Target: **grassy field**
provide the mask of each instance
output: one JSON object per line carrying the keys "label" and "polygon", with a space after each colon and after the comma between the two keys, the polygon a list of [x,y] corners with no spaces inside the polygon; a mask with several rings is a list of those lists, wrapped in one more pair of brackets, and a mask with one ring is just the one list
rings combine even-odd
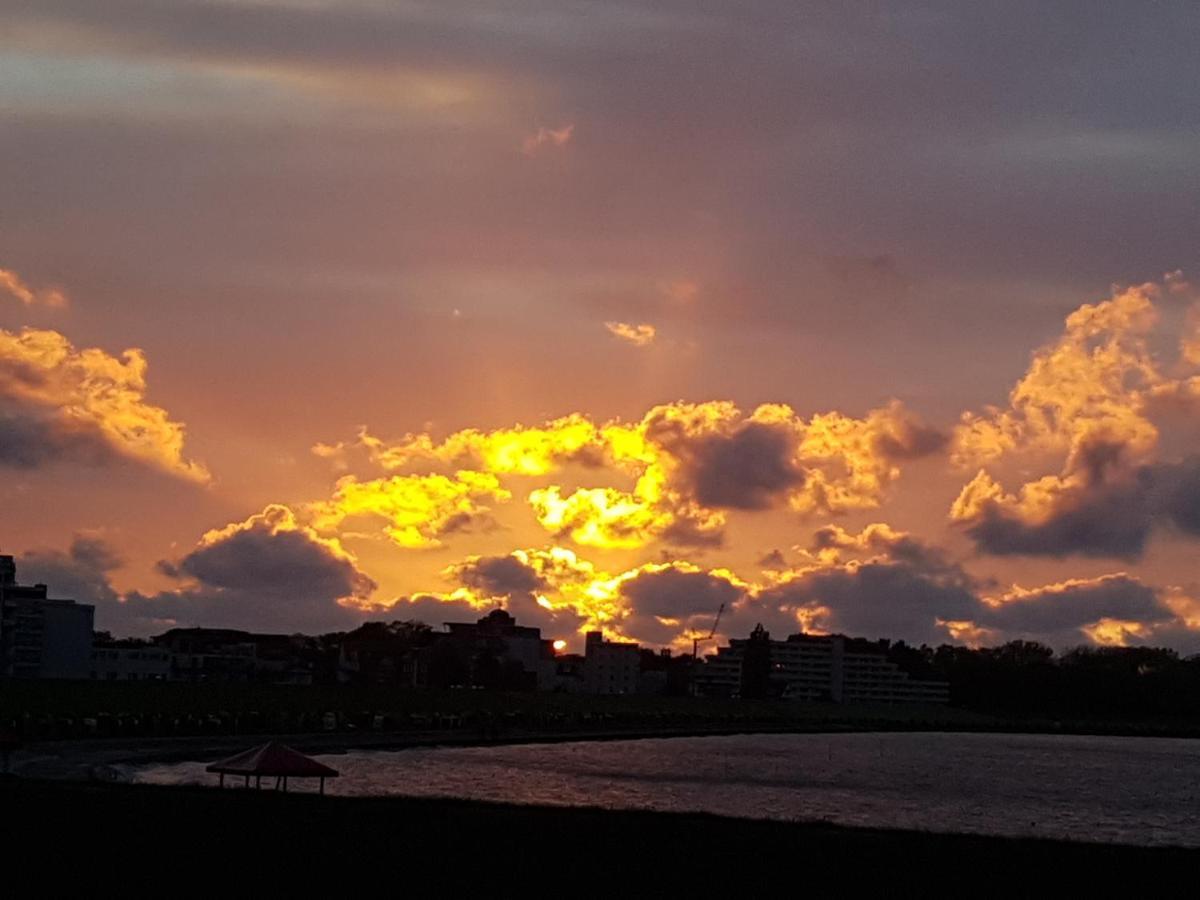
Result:
{"label": "grassy field", "polygon": [[[3,841],[7,872],[36,876],[24,891],[12,894],[54,896],[76,883],[117,894],[157,886],[159,892],[223,896],[300,886],[306,895],[334,889],[341,893],[363,886],[420,896],[584,894],[642,894],[655,890],[711,896],[719,885],[733,884],[737,896],[758,897],[774,886],[786,886],[790,893],[855,894],[868,885],[888,896],[1033,896],[1064,880],[1079,890],[1092,883],[1144,885],[1138,895],[1165,892],[1174,873],[1193,869],[1200,858],[1192,851],[845,828],[830,825],[737,820],[704,815],[507,806],[471,802],[400,798],[340,798],[247,791],[0,780]],[[58,861],[47,868],[36,862],[45,854]]]}

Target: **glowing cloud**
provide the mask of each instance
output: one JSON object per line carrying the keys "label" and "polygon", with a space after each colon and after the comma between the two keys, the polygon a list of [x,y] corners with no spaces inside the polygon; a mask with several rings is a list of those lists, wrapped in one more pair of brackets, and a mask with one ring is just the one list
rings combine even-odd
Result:
{"label": "glowing cloud", "polygon": [[605,328],[615,337],[636,347],[646,347],[652,344],[656,339],[657,331],[653,325],[644,323],[635,325],[622,322],[610,321],[605,323]]}
{"label": "glowing cloud", "polygon": [[524,608],[529,612],[535,606],[549,614],[564,613],[577,620],[574,627],[581,632],[590,629],[611,630],[626,614],[618,594],[618,580],[566,548],[552,546],[547,548],[514,550],[509,555],[488,557],[472,556],[445,569],[442,575],[459,583],[458,592],[467,591],[474,595],[476,605],[507,606],[519,597],[525,600]]}
{"label": "glowing cloud", "polygon": [[577,544],[609,548],[637,548],[657,539],[673,540],[681,544],[692,545],[718,542],[725,519],[721,514],[707,511],[681,501],[674,494],[669,497],[658,492],[651,480],[643,478],[633,493],[607,488],[578,489],[564,497],[558,485],[532,491],[528,500],[542,526],[555,535],[569,535]]}
{"label": "glowing cloud", "polygon": [[[518,426],[487,432],[472,429],[454,433],[438,443],[428,434],[411,434],[393,445],[362,431],[357,443],[379,466],[392,471],[419,466],[422,461],[462,466],[496,475],[546,476],[574,463],[618,481],[633,481],[632,489],[610,483],[567,490],[551,483],[532,489],[528,500],[543,528],[588,546],[634,548],[658,539],[682,546],[720,544],[727,510],[788,507],[802,514],[835,514],[877,506],[891,483],[899,476],[899,463],[939,451],[946,438],[918,422],[897,403],[873,411],[861,420],[830,412],[805,420],[785,405],[761,405],[746,416],[733,403],[712,401],[704,403],[675,403],[652,407],[640,421],[597,424],[577,413],[534,427]],[[317,452],[326,456],[345,453],[345,448],[321,446]]]}
{"label": "glowing cloud", "polygon": [[[543,426],[527,428],[521,425],[489,432],[472,429],[457,432],[438,445],[428,434],[409,435],[396,444],[390,445],[362,430],[358,443],[366,449],[372,461],[389,471],[398,470],[420,460],[431,460],[483,469],[493,474],[544,475],[571,461],[600,464],[604,448],[597,427],[583,415],[573,414],[547,423]],[[327,456],[343,449],[339,446],[318,445],[313,451]]]}
{"label": "glowing cloud", "polygon": [[1007,410],[991,408],[982,416],[966,413],[955,434],[954,460],[963,465],[979,464],[1016,451],[1069,451],[1099,438],[1124,445],[1131,456],[1143,456],[1157,443],[1158,431],[1145,415],[1146,392],[1164,382],[1145,339],[1159,319],[1153,301],[1161,292],[1160,286],[1150,283],[1127,289],[1098,304],[1085,304],[1067,317],[1063,336],[1055,343],[1036,352],[1028,371],[1012,390]]}
{"label": "glowing cloud", "polygon": [[53,288],[46,288],[35,290],[27,285],[15,271],[0,268],[0,294],[7,294],[19,301],[26,306],[41,305],[59,309],[67,305],[66,295],[60,290]]}
{"label": "glowing cloud", "polygon": [[[1171,377],[1152,351],[1149,336],[1160,315],[1153,302],[1163,294],[1162,286],[1146,284],[1116,293],[1109,301],[1084,305],[1067,317],[1063,336],[1056,343],[1035,353],[1030,369],[1012,391],[1008,410],[990,410],[985,417],[965,416],[955,436],[955,459],[962,464],[1013,454],[1062,454],[1061,471],[1028,481],[1014,493],[1007,492],[984,468],[964,487],[949,513],[984,550],[996,554],[1109,556],[1131,559],[1141,556],[1152,528],[1168,524],[1187,534],[1200,534],[1200,463],[1191,458],[1172,463],[1155,461],[1161,426],[1153,417],[1164,409],[1194,414],[1196,376]],[[1174,370],[1189,366],[1187,335]],[[1181,293],[1179,277],[1167,277],[1167,292]]]}
{"label": "glowing cloud", "polygon": [[500,486],[494,475],[463,470],[450,477],[440,475],[400,476],[362,481],[351,475],[340,479],[331,500],[312,504],[309,510],[314,528],[323,533],[335,532],[347,518],[369,517],[382,518],[387,524],[383,530],[389,539],[403,548],[427,548],[439,546],[441,536],[489,521],[489,509],[482,501],[493,500],[504,502],[512,495]]}
{"label": "glowing cloud", "polygon": [[207,482],[211,476],[201,464],[183,458],[185,426],[171,420],[166,411],[145,401],[147,360],[141,350],[129,349],[118,358],[97,349],[78,350],[62,335],[55,331],[26,329],[16,334],[0,329],[0,418],[5,419],[5,434],[14,438],[11,442],[0,438],[0,462],[28,466],[63,457],[99,462],[114,457],[133,460],[190,481]]}

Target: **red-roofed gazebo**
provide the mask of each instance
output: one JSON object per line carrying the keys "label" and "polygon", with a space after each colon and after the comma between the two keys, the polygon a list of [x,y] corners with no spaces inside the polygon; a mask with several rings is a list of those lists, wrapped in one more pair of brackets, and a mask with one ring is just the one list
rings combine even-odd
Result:
{"label": "red-roofed gazebo", "polygon": [[223,786],[226,775],[243,776],[247,788],[251,777],[255,777],[255,786],[260,788],[262,777],[276,777],[275,789],[287,790],[288,778],[319,778],[319,792],[324,793],[325,779],[339,776],[338,771],[280,743],[273,741],[258,747],[253,748],[226,759],[208,765],[205,771],[220,774],[219,785]]}

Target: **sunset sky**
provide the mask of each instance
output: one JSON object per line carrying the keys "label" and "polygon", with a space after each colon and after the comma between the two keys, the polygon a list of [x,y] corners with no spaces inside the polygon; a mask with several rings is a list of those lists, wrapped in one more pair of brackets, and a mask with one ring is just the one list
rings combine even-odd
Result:
{"label": "sunset sky", "polygon": [[721,633],[816,631],[978,645],[1029,637],[1062,648],[1086,642],[1200,648],[1200,293],[1200,62],[1197,3],[760,2],[385,2],[381,0],[0,0],[0,552],[17,555],[19,579],[95,606],[98,629],[148,635],[177,624],[311,632],[347,629],[369,619],[473,620],[498,604],[576,649],[588,628],[655,646],[687,646],[725,603]]}

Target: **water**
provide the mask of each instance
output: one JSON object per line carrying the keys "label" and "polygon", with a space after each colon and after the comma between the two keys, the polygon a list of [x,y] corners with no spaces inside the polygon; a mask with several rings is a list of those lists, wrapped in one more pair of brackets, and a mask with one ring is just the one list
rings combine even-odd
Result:
{"label": "water", "polygon": [[[408,750],[396,752],[364,751],[317,757],[342,772],[326,789],[333,794],[361,796],[396,795],[454,797],[514,803],[710,812],[728,816],[1018,836],[1038,836],[1087,841],[1200,846],[1200,741],[1154,738],[974,734],[869,734],[761,735]],[[200,762],[143,767],[130,773],[133,780],[151,783],[214,783]]]}

